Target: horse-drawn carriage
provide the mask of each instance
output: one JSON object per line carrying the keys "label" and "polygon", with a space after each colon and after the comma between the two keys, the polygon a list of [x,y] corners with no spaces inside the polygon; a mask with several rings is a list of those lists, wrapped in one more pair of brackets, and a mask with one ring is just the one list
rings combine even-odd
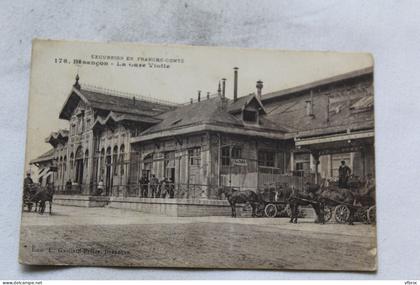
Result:
{"label": "horse-drawn carriage", "polygon": [[38,184],[30,184],[25,187],[23,193],[23,199],[22,210],[24,211],[26,207],[28,212],[31,212],[34,206],[35,206],[34,212],[39,211],[40,215],[44,213],[47,201],[49,204],[49,212],[51,215],[52,209],[52,204],[54,192],[54,189],[52,185],[46,187],[42,187]]}
{"label": "horse-drawn carriage", "polygon": [[316,213],[317,219],[320,223],[328,222],[333,216],[338,223],[347,223],[352,224],[356,221],[372,224],[376,222],[375,191],[375,186],[372,184],[355,183],[349,184],[352,189],[340,188],[332,183],[329,186],[306,183],[302,189],[293,188],[285,184],[273,184],[265,187],[263,191],[256,193],[250,190],[242,191],[235,189],[226,187],[221,190],[226,196],[232,208],[232,217],[236,216],[236,204],[249,205],[252,209],[253,216],[279,217],[289,216],[292,222],[297,223],[297,218],[303,217],[303,212],[298,208],[301,206],[311,206]]}
{"label": "horse-drawn carriage", "polygon": [[353,180],[347,188],[339,188],[337,184],[331,183],[327,186],[323,184],[322,185],[310,184],[305,185],[303,193],[293,194],[289,200],[292,208],[292,221],[293,219],[293,204],[300,205],[311,205],[314,209],[320,222],[324,223],[334,217],[337,223],[345,224],[343,223],[353,224],[354,221],[362,222],[368,224],[374,224],[376,220],[375,191],[375,187],[373,183],[364,183]]}
{"label": "horse-drawn carriage", "polygon": [[[353,203],[349,203],[344,201],[337,201],[334,199],[324,197],[325,211],[331,212],[331,217],[334,216],[337,223],[342,223],[340,224],[348,223],[351,218],[352,213],[354,213],[354,220],[368,224],[372,224],[376,223],[375,187],[374,184],[363,182],[355,178],[351,178],[348,183],[348,189],[351,191]],[[335,189],[335,191],[348,191],[346,190],[338,189],[338,185],[331,181],[329,187]]]}

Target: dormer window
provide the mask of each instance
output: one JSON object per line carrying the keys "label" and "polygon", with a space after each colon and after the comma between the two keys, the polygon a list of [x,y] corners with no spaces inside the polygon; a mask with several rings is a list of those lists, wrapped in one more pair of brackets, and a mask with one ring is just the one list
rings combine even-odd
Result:
{"label": "dormer window", "polygon": [[257,111],[244,110],[243,113],[243,120],[246,122],[252,123],[256,123],[257,121],[258,115]]}

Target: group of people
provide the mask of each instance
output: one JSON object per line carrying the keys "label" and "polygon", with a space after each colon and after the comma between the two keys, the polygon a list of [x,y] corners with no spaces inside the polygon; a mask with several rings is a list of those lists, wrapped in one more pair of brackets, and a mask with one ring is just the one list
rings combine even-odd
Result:
{"label": "group of people", "polygon": [[145,173],[139,180],[140,188],[140,197],[147,198],[175,198],[175,187],[174,182],[172,178],[169,179],[165,177],[160,181],[153,173],[149,179]]}

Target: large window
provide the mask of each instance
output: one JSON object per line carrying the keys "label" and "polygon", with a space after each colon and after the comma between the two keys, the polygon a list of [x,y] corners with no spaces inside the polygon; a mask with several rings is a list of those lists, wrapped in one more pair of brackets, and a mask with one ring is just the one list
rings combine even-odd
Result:
{"label": "large window", "polygon": [[196,147],[188,150],[189,163],[190,165],[194,165],[199,166],[201,163],[201,147]]}
{"label": "large window", "polygon": [[275,152],[271,151],[259,151],[258,154],[258,165],[261,166],[270,167],[274,167],[275,165]]}
{"label": "large window", "polygon": [[120,171],[121,175],[124,175],[125,158],[125,148],[123,143],[120,147],[120,153],[119,155],[120,159],[119,157],[120,163]]}
{"label": "large window", "polygon": [[227,146],[223,147],[222,146],[221,156],[222,162],[222,166],[229,166],[231,163],[231,159],[238,159],[242,158],[242,151],[240,147],[236,146],[233,147]]}
{"label": "large window", "polygon": [[118,146],[114,146],[113,151],[112,163],[113,169],[113,173],[115,176],[118,175],[118,170],[117,172],[118,166],[117,168],[118,164],[118,160],[117,162],[118,156]]}

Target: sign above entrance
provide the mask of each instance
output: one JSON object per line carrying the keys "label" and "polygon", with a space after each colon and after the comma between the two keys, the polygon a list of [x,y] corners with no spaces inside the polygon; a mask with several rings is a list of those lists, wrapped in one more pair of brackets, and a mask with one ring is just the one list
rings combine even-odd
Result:
{"label": "sign above entrance", "polygon": [[241,166],[247,166],[247,160],[245,159],[231,159],[232,163],[232,165]]}

